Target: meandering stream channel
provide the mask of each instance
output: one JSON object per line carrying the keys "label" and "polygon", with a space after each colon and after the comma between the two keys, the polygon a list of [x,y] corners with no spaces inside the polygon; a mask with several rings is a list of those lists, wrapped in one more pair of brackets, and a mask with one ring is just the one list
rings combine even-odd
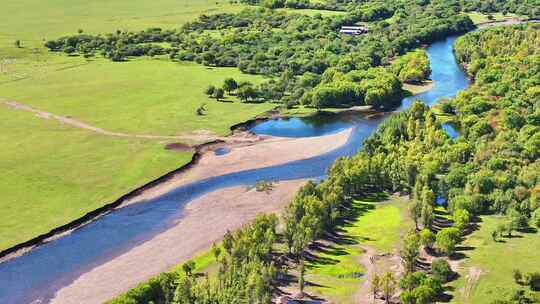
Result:
{"label": "meandering stream channel", "polygon": [[[361,147],[363,140],[371,134],[385,117],[368,119],[360,115],[336,115],[331,118],[270,120],[255,126],[251,131],[255,133],[291,137],[318,136],[336,132],[352,127],[353,131],[345,145],[319,156],[274,166],[232,173],[196,181],[177,188],[155,199],[127,206],[110,213],[83,227],[36,248],[25,254],[0,264],[0,303],[38,303],[47,302],[59,288],[70,283],[83,273],[139,245],[159,233],[167,229],[182,217],[183,207],[188,202],[207,193],[223,188],[241,185],[251,185],[260,180],[288,180],[323,177],[327,169],[337,157],[353,155]],[[434,87],[428,92],[405,98],[400,109],[408,108],[414,99],[420,99],[430,105],[442,97],[451,97],[468,86],[469,80],[456,64],[452,48],[455,37],[450,37],[445,40],[434,43],[427,49],[431,64]]]}

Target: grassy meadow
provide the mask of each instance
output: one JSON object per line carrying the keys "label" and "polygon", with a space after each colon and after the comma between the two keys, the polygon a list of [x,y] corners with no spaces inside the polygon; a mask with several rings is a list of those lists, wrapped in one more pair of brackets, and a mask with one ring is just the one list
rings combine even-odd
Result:
{"label": "grassy meadow", "polygon": [[[2,97],[25,103],[41,110],[72,117],[98,127],[114,131],[130,133],[166,135],[174,135],[193,132],[195,130],[208,130],[215,134],[224,135],[228,133],[230,125],[243,121],[272,108],[273,104],[244,104],[235,99],[229,98],[228,102],[219,102],[206,96],[203,91],[210,84],[220,86],[225,78],[232,77],[238,80],[249,80],[256,82],[263,78],[242,74],[237,68],[210,68],[190,62],[177,63],[164,59],[142,58],[120,63],[99,59],[52,72],[46,73],[46,77],[38,77],[2,84]],[[197,116],[195,112],[202,103],[206,104],[207,111],[204,116]]]}
{"label": "grassy meadow", "polygon": [[491,20],[487,17],[490,15],[486,14],[478,12],[470,12],[466,14],[470,17],[474,24],[479,24],[491,21],[503,21],[503,20],[513,18],[518,16],[514,14],[509,14],[503,15],[502,13],[498,13],[490,14],[494,18]]}
{"label": "grassy meadow", "polygon": [[180,166],[191,159],[191,152],[171,152],[164,149],[161,143],[152,141],[112,138],[95,134],[36,117],[31,114],[0,107],[0,118],[3,134],[0,138],[1,154],[0,162],[3,172],[0,182],[0,188],[3,198],[0,202],[0,248],[5,248],[26,240],[76,218],[91,210],[95,209],[127,192]]}
{"label": "grassy meadow", "polygon": [[[539,271],[538,253],[540,249],[540,234],[536,232],[526,233],[514,232],[512,238],[502,238],[497,242],[493,241],[491,233],[499,224],[506,223],[507,219],[499,216],[482,216],[479,229],[468,236],[461,246],[468,249],[462,252],[466,256],[462,263],[459,279],[451,284],[454,289],[452,303],[462,303],[489,304],[496,300],[509,298],[520,286],[513,281],[513,270],[518,269],[523,273]],[[480,276],[471,276],[475,271]]]}
{"label": "grassy meadow", "polygon": [[360,287],[363,280],[362,275],[365,271],[359,260],[364,253],[362,246],[367,246],[376,250],[378,254],[394,252],[399,246],[402,234],[411,227],[411,223],[406,214],[406,200],[398,197],[389,197],[378,203],[379,199],[356,200],[353,204],[353,216],[341,227],[338,240],[313,253],[315,258],[306,262],[306,280],[307,284],[306,293],[320,295],[334,303],[355,303],[355,296]]}
{"label": "grassy meadow", "polygon": [[[230,125],[249,119],[273,107],[269,104],[256,105],[243,104],[232,98],[219,104],[202,93],[209,84],[220,85],[227,76],[258,83],[262,78],[242,74],[236,69],[211,69],[192,63],[174,63],[164,59],[141,58],[119,63],[99,58],[86,59],[48,52],[42,45],[47,40],[76,33],[80,28],[86,33],[105,33],[117,30],[141,30],[151,27],[174,28],[203,14],[238,11],[244,8],[241,4],[230,4],[226,1],[190,0],[136,0],[80,1],[54,0],[48,1],[28,0],[10,1],[2,4],[0,36],[0,125],[2,129],[0,159],[0,165],[7,174],[0,176],[0,190],[5,198],[0,203],[0,251],[70,221],[173,169],[180,167],[191,159],[191,152],[165,151],[164,146],[171,141],[108,137],[37,117],[33,114],[8,108],[2,102],[13,100],[47,112],[70,117],[106,130],[134,134],[173,135],[194,133],[202,131],[206,134],[223,135],[228,134]],[[205,102],[207,110],[206,115],[197,117],[194,110]],[[21,40],[22,48],[15,48],[15,40]]]}

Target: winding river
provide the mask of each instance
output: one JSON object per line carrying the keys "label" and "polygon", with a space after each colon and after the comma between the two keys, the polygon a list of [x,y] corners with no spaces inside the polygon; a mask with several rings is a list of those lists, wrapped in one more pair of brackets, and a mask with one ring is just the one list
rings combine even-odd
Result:
{"label": "winding river", "polygon": [[[324,135],[352,127],[353,131],[346,144],[327,153],[311,158],[269,167],[238,172],[196,181],[177,188],[155,199],[127,206],[110,213],[87,225],[55,240],[38,247],[28,253],[0,264],[0,303],[46,303],[58,289],[69,284],[83,273],[133,248],[167,229],[182,217],[183,208],[187,202],[210,192],[227,187],[253,184],[258,180],[288,180],[323,177],[327,169],[337,157],[352,155],[360,148],[364,139],[371,134],[384,118],[368,119],[361,116],[348,116],[331,119],[306,119],[294,118],[286,120],[271,120],[255,126],[251,131],[261,134],[298,137]],[[445,40],[434,43],[428,49],[435,86],[429,91],[403,100],[400,110],[409,107],[413,100],[420,99],[430,105],[442,97],[450,97],[468,86],[468,80],[456,63],[453,55],[452,46],[455,36]]]}

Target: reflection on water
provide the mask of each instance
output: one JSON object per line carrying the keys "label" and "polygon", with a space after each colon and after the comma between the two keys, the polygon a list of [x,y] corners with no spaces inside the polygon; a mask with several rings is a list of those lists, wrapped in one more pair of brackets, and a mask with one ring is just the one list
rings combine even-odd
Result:
{"label": "reflection on water", "polygon": [[[440,98],[454,96],[458,91],[467,87],[470,81],[456,63],[454,58],[452,45],[455,38],[450,38],[446,40],[432,44],[427,50],[431,65],[432,71],[431,79],[434,81],[434,87],[430,90],[417,95],[404,98],[398,111],[409,108],[413,101],[419,99],[429,105],[433,104]],[[322,115],[318,115],[314,117],[300,118],[276,119],[269,120],[256,125],[250,131],[259,134],[288,137],[296,137],[319,136],[336,133],[353,125],[357,125],[362,129],[362,122],[365,114],[360,113],[355,115],[350,113],[339,115],[328,113]]]}
{"label": "reflection on water", "polygon": [[222,148],[218,148],[214,150],[214,154],[218,156],[224,155],[229,153],[232,150],[228,147],[220,147]]}
{"label": "reflection on water", "polygon": [[269,135],[281,137],[308,137],[319,136],[337,133],[341,131],[349,128],[357,123],[361,120],[362,115],[346,113],[348,114],[337,114],[325,112],[321,112],[315,116],[302,117],[280,118],[267,120],[254,126],[250,131],[257,134],[265,135]]}
{"label": "reflection on water", "polygon": [[[238,185],[251,185],[260,180],[290,180],[304,178],[319,178],[325,175],[326,171],[337,157],[353,155],[360,148],[364,139],[370,135],[384,118],[367,119],[361,115],[344,116],[334,115],[310,119],[298,119],[280,120],[257,126],[251,131],[258,133],[285,136],[314,136],[337,132],[346,128],[352,127],[351,135],[346,144],[334,150],[315,157],[264,168],[248,170],[200,180],[177,188],[153,200],[128,206],[110,213],[70,234],[41,246],[22,256],[0,264],[0,303],[27,303],[37,299],[47,300],[61,287],[70,283],[83,273],[125,252],[167,229],[181,218],[183,208],[187,202],[215,190]],[[431,61],[432,75],[435,85],[431,91],[404,99],[401,109],[407,108],[416,97],[431,105],[440,97],[449,97],[467,86],[468,80],[458,67],[453,58],[452,45],[454,37],[433,44],[427,50]]]}

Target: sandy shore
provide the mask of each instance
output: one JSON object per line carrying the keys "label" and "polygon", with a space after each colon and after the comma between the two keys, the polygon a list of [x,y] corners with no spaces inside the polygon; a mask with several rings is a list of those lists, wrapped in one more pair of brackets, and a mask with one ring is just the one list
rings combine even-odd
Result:
{"label": "sandy shore", "polygon": [[197,164],[192,168],[179,174],[168,181],[160,184],[144,192],[139,196],[129,201],[128,204],[138,202],[156,197],[162,194],[186,183],[202,179],[245,170],[261,168],[312,157],[319,155],[337,148],[345,144],[350,136],[352,129],[348,129],[338,133],[329,135],[316,137],[294,138],[272,137],[251,143],[245,143],[229,144],[225,146],[230,149],[229,153],[222,155],[217,155],[212,151],[208,151],[204,152]]}
{"label": "sandy shore", "polygon": [[414,95],[420,94],[431,90],[435,86],[435,82],[431,80],[427,80],[420,84],[412,84],[404,83],[403,85],[403,89],[410,92]]}
{"label": "sandy shore", "polygon": [[69,285],[59,290],[51,302],[64,304],[101,303],[108,300],[162,272],[169,270],[180,262],[184,261],[209,248],[213,242],[221,239],[227,230],[233,230],[254,219],[257,214],[262,213],[277,212],[287,204],[305,180],[279,182],[270,193],[249,190],[245,187],[235,187],[218,190],[193,201],[186,206],[185,215],[175,226],[139,246],[84,274]]}

